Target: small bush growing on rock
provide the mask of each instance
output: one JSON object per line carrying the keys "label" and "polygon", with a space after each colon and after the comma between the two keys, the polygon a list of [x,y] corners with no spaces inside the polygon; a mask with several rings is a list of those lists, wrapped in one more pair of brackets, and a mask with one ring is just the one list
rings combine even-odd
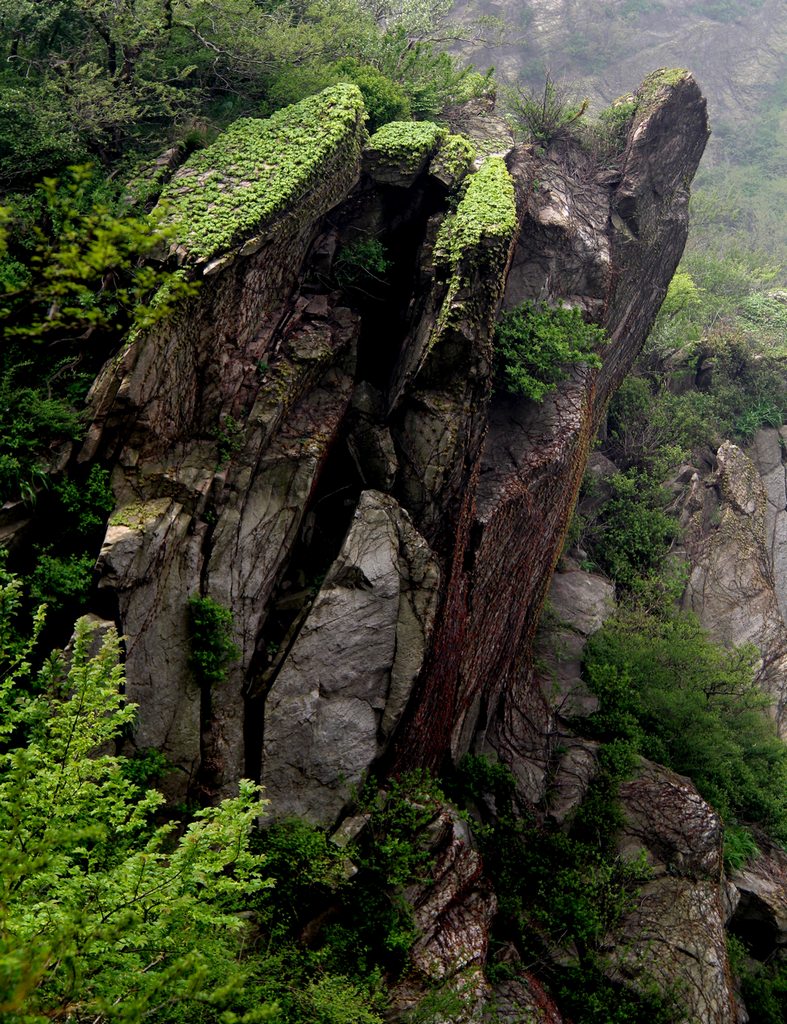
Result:
{"label": "small bush growing on rock", "polygon": [[226,677],[227,667],[241,655],[232,639],[233,627],[232,611],[211,598],[194,595],[189,600],[190,635],[191,639],[191,663],[199,682],[210,685],[223,682]]}
{"label": "small bush growing on rock", "polygon": [[674,613],[663,618],[637,611],[621,611],[588,641],[584,668],[590,685],[600,700],[600,709],[592,720],[602,738],[624,738],[645,756],[691,778],[702,796],[712,804],[727,824],[756,821],[782,842],[787,838],[787,745],[777,737],[774,725],[767,713],[768,698],[761,693],[754,675],[756,652],[751,646],[729,650],[713,642],[692,615]]}
{"label": "small bush growing on rock", "polygon": [[385,273],[391,268],[391,261],[387,258],[385,246],[376,238],[361,238],[341,248],[336,260],[335,275],[338,283],[343,287],[359,287],[368,286],[370,282],[383,282]]}
{"label": "small bush growing on rock", "polygon": [[502,316],[496,331],[497,377],[503,388],[513,394],[520,394],[539,402],[566,377],[566,366],[582,362],[592,367],[600,367],[602,362],[596,350],[608,340],[604,330],[596,325],[585,323],[580,309],[556,308],[526,302]]}
{"label": "small bush growing on rock", "polygon": [[545,76],[543,90],[535,90],[518,85],[506,92],[506,99],[510,120],[525,136],[527,140],[545,145],[556,138],[568,134],[587,110],[588,99],[581,100],[571,94],[571,90],[563,84],[556,82],[548,71]]}

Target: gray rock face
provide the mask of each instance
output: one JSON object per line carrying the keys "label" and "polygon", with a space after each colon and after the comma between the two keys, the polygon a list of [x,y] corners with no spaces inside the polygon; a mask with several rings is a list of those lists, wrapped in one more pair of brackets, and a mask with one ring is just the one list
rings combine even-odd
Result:
{"label": "gray rock face", "polygon": [[787,630],[780,606],[774,561],[784,559],[775,536],[783,527],[783,510],[779,509],[779,474],[785,475],[774,462],[773,438],[761,436],[755,450],[763,466],[764,480],[749,457],[729,441],[722,444],[717,454],[717,471],[706,486],[690,486],[685,502],[684,521],[687,527],[686,549],[692,568],[683,601],[715,638],[726,644],[753,643],[763,655],[757,681],[773,699],[777,724],[784,735],[787,694]]}
{"label": "gray rock face", "polygon": [[777,429],[763,429],[755,435],[750,454],[761,478],[766,497],[765,524],[765,543],[772,572],[777,600],[782,619],[787,623],[787,467],[785,463],[785,448],[787,444],[787,426]]}
{"label": "gray rock face", "polygon": [[520,977],[502,982],[494,987],[494,991],[488,1001],[485,1020],[492,1024],[551,1024],[564,1024],[564,1019],[555,1003],[546,992],[540,982],[532,974],[525,973]]}
{"label": "gray rock face", "polygon": [[200,763],[201,695],[189,666],[190,654],[187,605],[198,569],[205,528],[191,533],[192,517],[181,504],[167,497],[122,505],[110,520],[98,564],[102,571],[101,585],[116,590],[126,641],[126,694],[137,706],[136,744],[141,747],[156,747],[167,756],[176,772],[163,780],[167,794],[175,798],[188,790]]}
{"label": "gray rock face", "polygon": [[267,697],[263,730],[262,780],[275,815],[295,814],[325,825],[333,821],[378,755],[401,716],[419,672],[434,619],[440,574],[432,553],[393,498],[369,490],[363,494],[339,556],[328,573],[306,621]]}
{"label": "gray rock face", "polygon": [[[521,200],[523,219],[506,285],[505,306],[524,299],[573,302],[601,322],[611,337],[600,372],[580,366],[541,404],[498,393],[490,402],[475,499],[465,490],[456,531],[456,543],[442,616],[436,632],[417,715],[397,763],[408,764],[408,751],[426,749],[433,764],[449,749],[453,758],[488,744],[505,763],[534,776],[522,784],[539,786],[537,762],[532,772],[523,764],[550,734],[550,705],[532,675],[532,644],[551,569],[555,566],[587,458],[590,441],[609,397],[621,381],[643,343],[682,251],[687,229],[688,185],[708,136],[704,101],[690,74],[645,90],[617,173],[592,168],[570,143],[557,143],[542,154],[519,146],[507,160]],[[583,187],[570,186],[566,167],[574,167]]]}
{"label": "gray rock face", "polygon": [[787,948],[787,855],[783,849],[760,837],[760,853],[742,868],[732,873],[730,880],[739,896],[733,915],[733,924],[737,931],[745,933],[763,959],[777,950]]}
{"label": "gray rock face", "polygon": [[613,954],[617,966],[612,976],[636,989],[653,983],[665,993],[679,989],[680,1016],[674,1018],[681,1024],[735,1024],[738,1018],[726,954],[725,915],[718,883],[705,879],[690,883],[683,879],[665,876],[646,884],[641,891],[636,908],[623,922],[621,944]]}
{"label": "gray rock face", "polygon": [[581,676],[582,657],[587,638],[599,629],[614,609],[614,587],[609,581],[598,575],[578,570],[555,572],[547,597],[547,614],[542,616],[534,648],[539,686],[557,714],[566,717],[586,715],[597,709],[598,701],[589,691]]}

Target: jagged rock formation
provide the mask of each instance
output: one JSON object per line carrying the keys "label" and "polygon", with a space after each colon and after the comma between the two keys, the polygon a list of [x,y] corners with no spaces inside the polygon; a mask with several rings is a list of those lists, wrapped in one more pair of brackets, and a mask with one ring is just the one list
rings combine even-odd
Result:
{"label": "jagged rock formation", "polygon": [[[270,207],[251,189],[255,158],[271,174],[266,131],[245,126],[198,161],[219,168],[207,182],[188,162],[167,187],[187,221],[177,258],[203,276],[200,294],[172,321],[136,339],[101,375],[93,391],[94,423],[80,458],[110,461],[117,502],[100,560],[103,588],[114,591],[127,648],[128,693],[140,706],[136,743],[160,747],[180,772],[169,779],[170,793],[226,794],[243,774],[264,779],[281,810],[329,822],[372,763],[393,753],[398,764],[434,764],[484,742],[509,760],[549,714],[528,671],[535,625],[599,416],[644,340],[685,242],[688,185],[707,137],[703,99],[688,73],[648,79],[622,156],[614,168],[600,167],[577,144],[562,140],[541,153],[493,136],[509,155],[489,158],[473,173],[455,215],[447,217],[446,166],[459,178],[469,170],[467,153],[444,128],[386,126],[364,151],[360,96],[344,85],[302,104],[302,117],[329,119],[331,147],[314,171],[286,175],[287,200]],[[611,334],[601,371],[579,370],[543,405],[491,393],[491,328],[501,301],[509,307],[526,298],[579,304]],[[222,685],[199,689],[189,666],[188,595],[205,594],[232,608],[240,656]],[[388,286],[378,297],[336,282],[337,255],[369,236],[381,239],[396,258]],[[238,220],[207,237],[193,233],[214,208],[231,217],[235,194]],[[237,155],[249,132],[264,139]]]}
{"label": "jagged rock formation", "polygon": [[[576,807],[598,767],[594,745],[573,739],[559,720],[569,700],[583,710],[575,669],[582,643],[606,615],[611,587],[576,570],[553,583],[553,600],[574,659],[557,687],[533,665],[535,630],[596,429],[611,396],[643,344],[686,241],[688,187],[708,136],[704,100],[688,72],[646,79],[621,156],[602,167],[577,142],[562,138],[543,150],[514,144],[504,125],[477,104],[452,113],[448,126],[394,124],[367,141],[358,91],[341,85],[303,103],[266,128],[246,123],[176,173],[168,187],[183,229],[172,254],[203,287],[172,320],[136,337],[103,371],[92,391],[93,424],[79,458],[110,464],[116,503],[99,561],[103,594],[113,596],[126,646],[127,692],[139,708],[134,745],[162,749],[174,767],[164,784],[170,797],[220,798],[244,776],[263,780],[273,815],[295,814],[331,826],[368,772],[441,765],[471,750],[490,752],[512,766],[522,803],[537,804],[554,788],[547,814],[558,823]],[[625,850],[644,849],[655,870],[646,898],[611,943],[608,959],[622,985],[640,974],[682,979],[692,993],[691,1020],[727,1022],[735,1019],[724,952],[718,823],[687,782],[647,765],[626,792]],[[561,1014],[526,970],[492,990],[481,973],[495,901],[464,823],[447,812],[434,822],[436,885],[409,894],[422,932],[397,1001],[403,1010],[439,981],[462,993],[470,1020],[485,1012],[558,1023]],[[498,311],[527,299],[579,306],[610,333],[600,370],[580,367],[542,404],[494,392],[492,335]],[[238,656],[221,684],[198,684],[191,664],[188,599],[208,596],[232,610]],[[280,178],[271,158],[270,133],[298,120],[326,124],[318,161],[309,152]],[[393,260],[384,285],[352,261],[359,241],[382,242]],[[633,963],[629,939],[637,929],[654,935],[641,963]],[[694,949],[692,915],[707,914],[710,939]],[[282,187],[272,202],[257,179]],[[210,213],[230,219],[214,232]]]}
{"label": "jagged rock formation", "polygon": [[721,642],[735,644],[753,643],[761,655],[757,684],[772,697],[778,729],[785,736],[785,709],[787,705],[787,627],[781,538],[785,527],[785,478],[780,431],[771,429],[758,432],[750,456],[728,441],[718,449],[715,472],[703,481],[695,471],[683,498],[682,523],[686,529],[685,548],[692,570],[683,600],[684,606],[697,614],[702,624]]}

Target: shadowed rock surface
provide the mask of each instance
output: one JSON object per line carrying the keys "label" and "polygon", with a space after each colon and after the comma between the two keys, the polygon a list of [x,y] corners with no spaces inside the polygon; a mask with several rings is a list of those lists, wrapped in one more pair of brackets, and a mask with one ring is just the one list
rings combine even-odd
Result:
{"label": "shadowed rock surface", "polygon": [[[80,458],[110,464],[116,503],[99,561],[102,588],[116,599],[120,631],[127,637],[128,696],[140,706],[132,746],[161,748],[174,767],[165,782],[168,798],[211,801],[231,793],[244,775],[264,783],[272,817],[298,816],[333,827],[369,773],[444,767],[470,751],[490,753],[513,770],[522,806],[537,807],[553,827],[567,827],[598,770],[597,744],[572,736],[564,717],[593,710],[578,673],[582,645],[609,613],[613,588],[599,577],[570,568],[551,583],[557,629],[552,660],[537,672],[535,633],[594,436],[609,400],[641,349],[684,247],[689,186],[708,136],[704,101],[692,76],[684,72],[646,79],[623,151],[603,165],[571,138],[540,148],[516,145],[484,100],[452,112],[449,121],[478,144],[475,164],[445,171],[440,130],[415,161],[394,161],[379,139],[369,148],[360,118],[352,120],[353,87],[342,86],[345,122],[319,180],[268,221],[206,263],[180,245],[177,258],[204,282],[200,291],[173,319],[138,337],[103,370],[92,391],[93,424]],[[649,764],[623,790],[625,857],[644,849],[654,871],[641,900],[606,947],[610,976],[624,986],[678,978],[691,995],[689,1019],[714,1024],[736,1019],[722,934],[729,903],[721,872],[719,822],[686,780]],[[497,901],[466,822],[445,807],[430,826],[433,878],[407,892],[420,933],[393,1002],[398,1013],[408,1011],[437,983],[461,995],[463,1020],[491,1018],[560,1024],[561,1015],[534,973],[516,963],[511,978],[492,986],[483,973]],[[540,404],[495,390],[493,336],[497,314],[526,300],[576,306],[609,333],[599,370],[580,365]],[[231,610],[238,656],[220,683],[198,685],[192,668],[187,599],[208,596]],[[733,498],[773,550],[779,527],[778,468],[773,464],[772,503]],[[393,263],[383,278],[345,268],[359,238],[379,240]],[[187,164],[172,179],[182,199],[196,181]],[[639,932],[650,940],[637,952],[628,941]]]}

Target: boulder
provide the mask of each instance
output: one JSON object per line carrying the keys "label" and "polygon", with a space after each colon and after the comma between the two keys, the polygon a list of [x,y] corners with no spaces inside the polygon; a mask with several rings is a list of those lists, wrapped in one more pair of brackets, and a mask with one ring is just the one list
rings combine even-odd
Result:
{"label": "boulder", "polygon": [[418,674],[434,620],[440,572],[431,551],[394,499],[374,491],[365,491],[338,556],[331,567],[308,616],[267,696],[263,724],[262,781],[276,817],[294,814],[320,824],[331,824],[385,746],[405,707]]}

